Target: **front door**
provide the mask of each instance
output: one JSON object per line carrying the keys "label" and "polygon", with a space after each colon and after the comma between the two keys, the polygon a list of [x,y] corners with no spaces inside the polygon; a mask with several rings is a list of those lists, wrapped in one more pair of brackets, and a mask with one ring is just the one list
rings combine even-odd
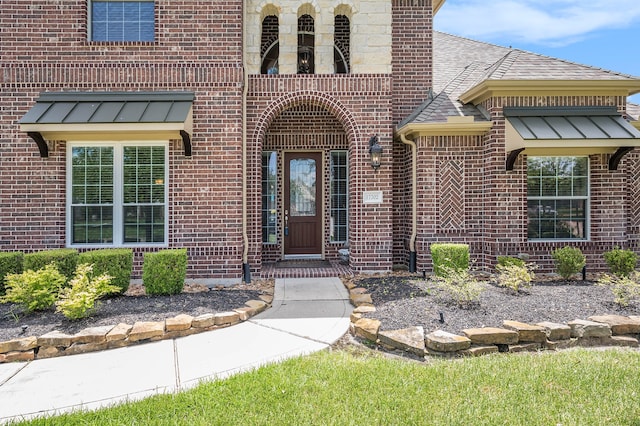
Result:
{"label": "front door", "polygon": [[284,255],[320,255],[322,251],[322,200],[321,196],[322,180],[322,154],[318,152],[293,152],[285,154],[285,170],[284,219],[285,223],[284,234]]}

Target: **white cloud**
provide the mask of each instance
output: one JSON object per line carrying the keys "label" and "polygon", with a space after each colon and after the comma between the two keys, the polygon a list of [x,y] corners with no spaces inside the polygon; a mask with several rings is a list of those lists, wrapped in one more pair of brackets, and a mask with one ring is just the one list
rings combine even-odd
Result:
{"label": "white cloud", "polygon": [[435,18],[435,28],[445,32],[483,39],[488,41],[508,38],[516,42],[530,43],[551,46],[566,45],[585,38],[595,31],[606,29],[619,29],[634,25],[640,26],[640,1],[636,0],[560,0],[553,1],[527,0],[499,0],[495,1],[477,0],[446,0],[444,5]]}

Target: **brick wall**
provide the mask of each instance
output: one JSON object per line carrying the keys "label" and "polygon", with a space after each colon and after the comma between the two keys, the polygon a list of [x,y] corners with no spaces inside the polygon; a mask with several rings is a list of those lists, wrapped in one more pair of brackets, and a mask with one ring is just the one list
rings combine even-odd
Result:
{"label": "brick wall", "polygon": [[432,0],[392,0],[392,59],[394,100],[393,115],[394,122],[399,122],[405,118],[428,98],[428,93],[432,86],[432,58],[433,54],[432,33],[433,27]]}
{"label": "brick wall", "polygon": [[[351,266],[356,271],[390,270],[392,258],[392,194],[391,89],[390,75],[310,75],[306,76],[266,75],[250,76],[247,104],[248,154],[248,176],[260,176],[260,154],[265,147],[281,149],[294,146],[304,149],[324,149],[326,161],[329,149],[349,149],[349,238],[351,245]],[[250,257],[249,262],[253,269],[258,270],[263,260],[260,232],[260,180],[250,180],[248,190],[250,242]],[[384,151],[382,167],[375,172],[369,164],[368,141],[372,134],[379,134]],[[383,190],[384,202],[379,205],[362,205],[362,192],[372,190]],[[264,260],[274,259],[273,250],[279,252],[279,248],[266,248]],[[329,257],[334,256],[336,247],[326,247]],[[326,138],[337,133],[339,137],[327,143]],[[323,136],[315,140],[315,132]]]}
{"label": "brick wall", "polygon": [[[505,171],[504,120],[501,109],[505,106],[618,106],[623,99],[615,97],[515,97],[489,99],[483,105],[489,112],[494,125],[488,135],[475,137],[423,137],[418,139],[418,188],[419,192],[418,235],[418,270],[432,270],[428,246],[434,242],[469,242],[475,267],[492,270],[498,256],[525,253],[546,272],[554,269],[550,255],[553,249],[567,245],[579,247],[586,254],[588,271],[597,271],[606,268],[601,253],[616,246],[638,248],[638,230],[636,212],[639,199],[637,153],[628,154],[622,161],[617,171],[608,170],[609,154],[590,154],[590,237],[589,241],[563,242],[536,242],[527,240],[527,210],[526,155],[521,155],[517,160],[513,171]],[[464,212],[463,220],[457,220],[460,207]],[[459,188],[458,194],[451,194],[452,185]]]}
{"label": "brick wall", "polygon": [[[25,0],[17,0],[0,7],[1,42],[3,59],[0,65],[0,250],[19,250],[32,251],[65,246],[66,142],[51,142],[49,158],[39,158],[35,143],[19,130],[18,121],[30,108],[41,91],[191,91],[195,93],[193,112],[194,128],[192,136],[193,157],[184,157],[179,140],[170,142],[169,246],[189,248],[189,277],[237,278],[241,276],[242,230],[241,219],[241,174],[242,170],[241,135],[242,34],[241,27],[242,1],[204,1],[156,2],[156,41],[141,43],[96,43],[87,41],[87,1],[81,0],[60,2]],[[143,251],[151,251],[155,248],[135,249],[135,275],[139,276]]]}

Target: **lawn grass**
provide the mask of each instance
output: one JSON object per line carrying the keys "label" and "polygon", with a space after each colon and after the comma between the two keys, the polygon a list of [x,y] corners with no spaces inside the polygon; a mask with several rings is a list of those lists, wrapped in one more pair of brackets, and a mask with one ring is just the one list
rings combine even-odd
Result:
{"label": "lawn grass", "polygon": [[375,425],[640,425],[640,352],[631,350],[589,350],[579,349],[564,352],[490,356],[423,363],[393,359],[374,353],[349,350],[327,351],[269,366],[222,381],[205,383],[191,390],[175,395],[162,395],[108,409],[35,420],[29,424],[46,425]]}

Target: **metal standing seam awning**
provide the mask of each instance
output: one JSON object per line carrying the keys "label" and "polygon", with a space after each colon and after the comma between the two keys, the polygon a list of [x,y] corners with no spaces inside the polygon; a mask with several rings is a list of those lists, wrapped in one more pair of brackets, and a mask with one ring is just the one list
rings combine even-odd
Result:
{"label": "metal standing seam awning", "polygon": [[191,156],[192,108],[194,94],[189,92],[46,92],[41,93],[35,104],[19,121],[20,130],[26,132],[38,145],[41,157],[48,157],[48,148],[46,140],[140,140],[163,139],[182,139],[185,156]]}
{"label": "metal standing seam awning", "polygon": [[572,155],[602,153],[613,153],[609,161],[609,170],[615,170],[624,155],[640,145],[640,132],[621,116],[614,107],[523,108],[511,108],[505,107],[503,112],[506,119],[506,149],[508,153],[506,165],[507,170],[512,170],[517,156],[525,150],[527,154],[540,155]]}

